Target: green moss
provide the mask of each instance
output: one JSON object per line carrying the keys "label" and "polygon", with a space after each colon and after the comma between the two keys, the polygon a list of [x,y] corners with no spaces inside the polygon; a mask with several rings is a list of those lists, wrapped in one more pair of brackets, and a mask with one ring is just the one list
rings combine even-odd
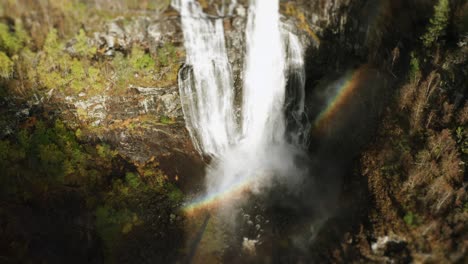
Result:
{"label": "green moss", "polygon": [[450,5],[449,0],[439,0],[437,4],[434,8],[434,16],[430,20],[430,24],[427,29],[427,31],[422,37],[423,45],[428,48],[430,47],[442,37],[444,36],[448,24],[450,12]]}

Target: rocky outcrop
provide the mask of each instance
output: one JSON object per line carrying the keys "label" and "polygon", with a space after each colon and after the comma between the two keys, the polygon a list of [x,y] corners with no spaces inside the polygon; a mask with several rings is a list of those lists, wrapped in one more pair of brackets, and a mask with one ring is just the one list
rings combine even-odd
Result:
{"label": "rocky outcrop", "polygon": [[138,44],[148,48],[153,54],[156,54],[156,49],[166,43],[174,43],[178,44],[182,43],[182,33],[180,29],[180,21],[178,17],[165,16],[159,17],[153,17],[141,16],[143,17],[127,18],[118,18],[111,21],[106,24],[103,31],[94,33],[94,37],[91,41],[91,44],[99,48],[100,51],[106,55],[111,56],[117,51],[129,52],[133,44]]}

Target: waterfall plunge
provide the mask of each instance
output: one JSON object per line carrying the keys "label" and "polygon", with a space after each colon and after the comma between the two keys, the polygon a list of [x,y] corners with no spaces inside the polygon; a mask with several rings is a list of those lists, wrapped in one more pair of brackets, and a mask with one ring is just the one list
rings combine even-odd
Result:
{"label": "waterfall plunge", "polygon": [[[234,101],[233,77],[227,56],[222,19],[210,19],[195,0],[175,0],[172,5],[180,11],[187,55],[186,65],[181,71],[179,77],[179,89],[187,127],[194,143],[200,153],[212,156],[213,160],[207,170],[207,195],[224,192],[240,184],[247,185],[252,192],[269,185],[273,177],[280,179],[288,178],[288,183],[296,181],[289,176],[302,174],[295,164],[294,158],[301,154],[301,145],[304,145],[304,132],[307,127],[303,125],[304,105],[304,74],[303,51],[297,36],[281,29],[279,10],[279,0],[251,0],[246,31],[245,75],[241,108],[242,116],[240,124],[235,122],[236,103]],[[292,98],[286,100],[286,81],[293,82]],[[286,115],[292,120],[293,126],[287,133]],[[286,73],[292,78],[287,81]],[[289,114],[284,112],[289,108]]]}
{"label": "waterfall plunge", "polygon": [[281,143],[284,139],[285,127],[285,123],[283,110],[285,95],[285,56],[284,45],[281,36],[278,11],[279,5],[278,0],[256,0],[251,3],[249,11],[246,34],[247,48],[245,71],[245,77],[243,93],[243,120],[242,122],[243,142],[253,149],[262,150],[268,147],[268,145]]}

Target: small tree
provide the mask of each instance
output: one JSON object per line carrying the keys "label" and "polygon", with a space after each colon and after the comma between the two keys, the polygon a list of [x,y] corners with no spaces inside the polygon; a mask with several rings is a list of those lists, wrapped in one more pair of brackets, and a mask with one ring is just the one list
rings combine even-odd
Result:
{"label": "small tree", "polygon": [[434,7],[434,16],[430,20],[430,25],[428,28],[426,33],[422,36],[422,40],[425,47],[431,47],[439,38],[445,34],[445,31],[448,24],[450,9],[449,0],[439,0],[438,4]]}

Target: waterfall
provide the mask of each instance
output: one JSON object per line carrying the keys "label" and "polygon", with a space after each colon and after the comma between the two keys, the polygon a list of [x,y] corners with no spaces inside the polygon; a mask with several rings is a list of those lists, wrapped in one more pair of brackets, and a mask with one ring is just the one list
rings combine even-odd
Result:
{"label": "waterfall", "polygon": [[290,32],[286,32],[288,42],[287,52],[288,74],[288,87],[286,97],[287,99],[285,103],[288,123],[288,139],[298,147],[308,147],[308,138],[307,134],[311,128],[311,124],[307,119],[305,112],[305,80],[304,51],[298,37]]}
{"label": "waterfall", "polygon": [[[284,29],[280,21],[279,8],[279,0],[251,0],[248,14],[246,32],[246,48],[242,97],[242,102],[237,105],[234,101],[234,92],[232,72],[228,61],[222,19],[214,19],[207,16],[195,0],[173,0],[173,6],[180,12],[187,56],[186,64],[179,73],[179,89],[187,127],[194,143],[200,153],[210,155],[213,159],[207,170],[207,196],[226,192],[237,186],[247,185],[250,190],[266,186],[272,177],[286,177],[299,173],[294,158],[306,142],[304,120],[304,88],[305,80],[303,56],[303,49],[297,36]],[[236,123],[235,113],[236,107],[240,107],[242,116]],[[286,99],[287,93],[290,98]]]}
{"label": "waterfall", "polygon": [[243,112],[242,129],[245,143],[254,148],[263,148],[267,146],[260,146],[265,145],[279,143],[284,140],[285,126],[285,122],[283,109],[285,96],[285,52],[279,24],[278,0],[254,0],[250,6],[246,33],[247,49],[246,54],[245,77],[243,92]]}
{"label": "waterfall", "polygon": [[218,156],[230,145],[234,143],[237,137],[237,127],[234,121],[233,83],[230,65],[228,61],[222,19],[212,20],[205,15],[200,5],[194,0],[176,0],[173,5],[180,11],[183,28],[183,32],[187,57],[186,62],[187,67],[180,72],[179,79],[179,85],[181,101],[186,123],[194,144],[198,151],[209,155]]}

